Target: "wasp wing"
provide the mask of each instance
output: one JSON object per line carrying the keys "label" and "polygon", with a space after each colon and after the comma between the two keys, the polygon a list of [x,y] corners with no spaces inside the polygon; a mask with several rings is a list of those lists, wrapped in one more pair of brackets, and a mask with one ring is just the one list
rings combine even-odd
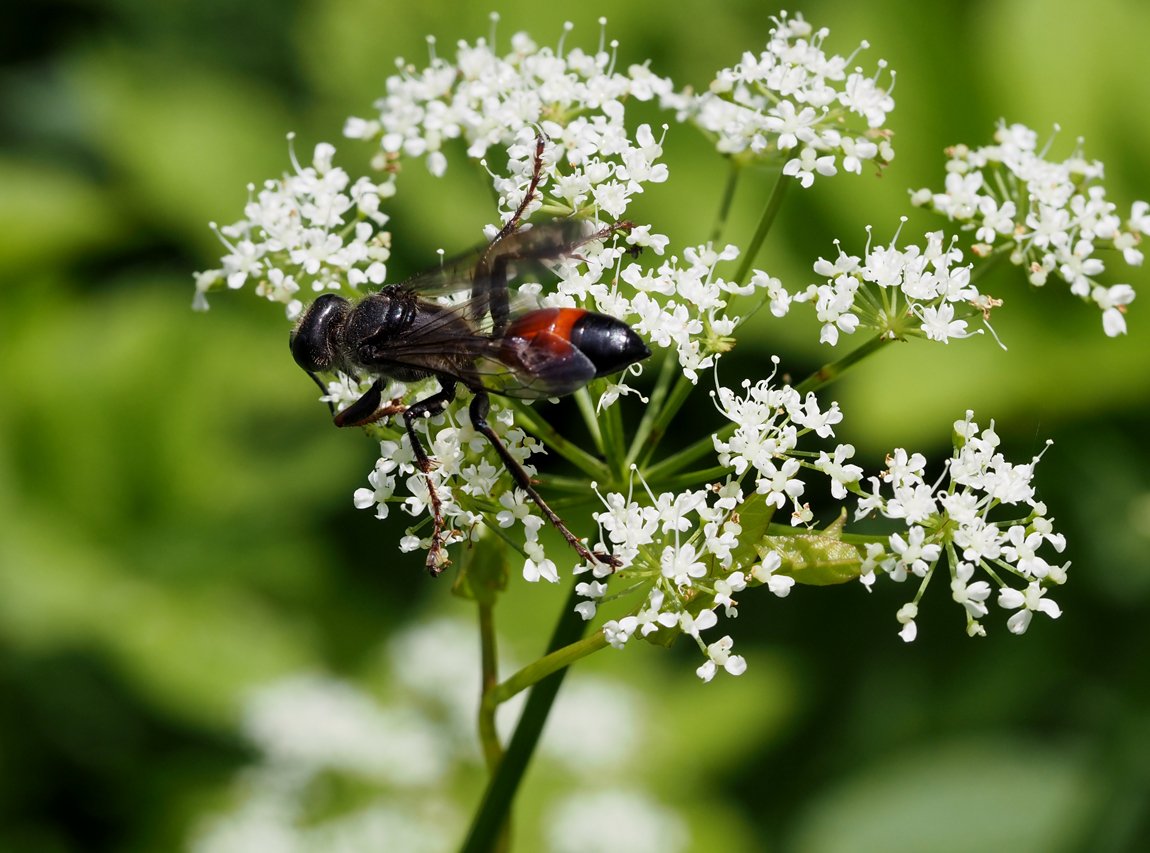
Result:
{"label": "wasp wing", "polygon": [[[564,396],[587,384],[596,374],[596,367],[570,340],[545,329],[533,330],[530,337],[494,335],[490,330],[477,331],[469,318],[473,299],[448,306],[428,302],[418,321],[400,335],[372,337],[360,343],[357,358],[364,366],[392,374],[451,376],[472,388],[479,387],[500,395],[528,399]],[[528,312],[523,318],[528,327],[533,313]]]}
{"label": "wasp wing", "polygon": [[479,245],[401,282],[399,286],[427,297],[447,296],[471,289],[477,277],[505,270],[504,284],[535,270],[546,271],[548,262],[556,261],[573,254],[588,241],[588,226],[583,220],[567,219],[544,222],[508,235],[492,242]]}

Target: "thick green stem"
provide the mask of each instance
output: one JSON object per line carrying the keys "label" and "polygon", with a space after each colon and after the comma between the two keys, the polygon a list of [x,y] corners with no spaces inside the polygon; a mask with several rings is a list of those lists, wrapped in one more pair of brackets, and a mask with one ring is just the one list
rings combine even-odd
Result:
{"label": "thick green stem", "polygon": [[746,278],[779,211],[787,188],[794,180],[780,173],[773,189],[753,237],[746,251],[742,257],[742,262],[733,280],[738,283],[745,283]]}
{"label": "thick green stem", "polygon": [[882,335],[878,335],[834,362],[827,363],[805,379],[794,389],[801,394],[805,394],[829,384],[838,378],[848,369],[866,357],[877,351],[892,340]]}
{"label": "thick green stem", "polygon": [[[507,823],[512,802],[532,756],[569,664],[596,649],[583,646],[594,646],[594,636],[580,643],[586,624],[574,608],[579,599],[573,584],[555,627],[545,656],[530,666],[539,668],[534,677],[538,679],[531,691],[505,753],[489,783],[466,839],[461,849],[462,853],[490,853]],[[581,653],[573,656],[550,657],[572,645],[578,646]],[[514,689],[515,693],[530,684],[524,683]],[[522,671],[509,679],[508,683],[523,675]]]}
{"label": "thick green stem", "polygon": [[[480,601],[478,606],[481,649],[482,695],[485,698],[498,684],[497,656],[493,612],[493,606],[490,602]],[[495,714],[496,706],[481,701],[478,722],[479,734],[489,774],[493,774],[503,754],[495,723]]]}

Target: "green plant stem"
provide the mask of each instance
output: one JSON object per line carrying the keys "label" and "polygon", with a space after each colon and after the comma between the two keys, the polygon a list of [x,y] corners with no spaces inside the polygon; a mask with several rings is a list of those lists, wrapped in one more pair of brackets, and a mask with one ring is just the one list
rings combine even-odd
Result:
{"label": "green plant stem", "polygon": [[[465,853],[490,853],[507,823],[512,802],[535,749],[547,718],[570,663],[604,646],[606,642],[601,631],[583,641],[586,623],[574,609],[579,599],[573,584],[556,624],[545,656],[514,675],[490,692],[510,696],[534,683],[518,723],[501,761],[490,779],[482,801],[461,850]],[[483,701],[497,705],[499,701],[485,694]]]}
{"label": "green plant stem", "polygon": [[710,468],[692,471],[673,476],[665,480],[651,481],[652,488],[661,491],[676,491],[682,488],[705,483],[724,480],[731,472],[730,467],[715,466]]}
{"label": "green plant stem", "polygon": [[743,255],[741,264],[733,280],[739,284],[744,282],[781,207],[787,187],[792,183],[792,179],[780,173],[773,188],[756,230],[746,251]]}
{"label": "green plant stem", "polygon": [[890,342],[889,338],[879,335],[863,344],[836,361],[827,363],[794,387],[801,395],[816,390],[829,384],[838,378],[848,369],[866,357],[874,353]]}
{"label": "green plant stem", "polygon": [[566,439],[552,426],[529,407],[514,401],[512,406],[516,414],[516,420],[554,451],[580,469],[592,480],[603,482],[610,481],[611,472],[606,464]]}
{"label": "green plant stem", "polygon": [[660,366],[660,370],[654,387],[648,399],[648,403],[633,438],[624,463],[625,470],[636,462],[652,431],[657,417],[665,403],[672,379],[676,375],[678,364],[677,359],[670,353],[666,353]]}
{"label": "green plant stem", "polygon": [[725,229],[731,207],[740,176],[742,172],[741,165],[735,157],[729,157],[729,173],[712,233],[711,240],[717,243]]}
{"label": "green plant stem", "polygon": [[585,387],[580,389],[573,395],[585,423],[590,433],[597,451],[601,455],[605,455],[604,439],[589,390]]}
{"label": "green plant stem", "polygon": [[735,423],[727,423],[713,434],[708,435],[646,469],[644,473],[650,483],[675,474],[709,453],[714,452],[714,439],[725,440],[733,434],[736,428]]}
{"label": "green plant stem", "polygon": [[606,407],[601,416],[604,439],[604,453],[607,463],[613,474],[613,482],[622,482],[625,463],[625,441],[620,407],[616,405]]}
{"label": "green plant stem", "polygon": [[[479,601],[478,608],[481,649],[482,695],[486,696],[498,686],[498,674],[496,640],[493,613],[493,606],[491,602]],[[489,775],[494,773],[503,754],[495,723],[495,711],[497,706],[481,702],[478,720],[479,734]]]}
{"label": "green plant stem", "polygon": [[[666,432],[668,426],[688,397],[695,386],[686,376],[680,373],[664,404],[654,419],[637,455],[639,467],[644,467],[650,459]],[[673,360],[670,354],[667,359]]]}

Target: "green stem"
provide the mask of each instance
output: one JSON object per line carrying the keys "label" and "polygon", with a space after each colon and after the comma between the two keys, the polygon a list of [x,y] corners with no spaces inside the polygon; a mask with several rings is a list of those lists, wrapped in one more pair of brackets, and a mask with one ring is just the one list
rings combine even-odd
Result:
{"label": "green stem", "polygon": [[805,394],[829,384],[838,378],[848,369],[866,357],[877,351],[890,342],[890,338],[878,335],[863,344],[836,361],[827,363],[794,387],[801,394]]}
{"label": "green stem", "polygon": [[592,479],[601,482],[610,481],[611,471],[605,463],[566,439],[550,424],[529,407],[514,401],[512,406],[516,414],[516,419],[550,448],[584,472]]}
{"label": "green stem", "polygon": [[651,482],[672,475],[706,455],[714,452],[714,439],[725,440],[733,434],[736,428],[735,423],[727,423],[712,435],[708,435],[701,439],[644,470],[644,476]]}
{"label": "green stem", "polygon": [[780,173],[766,205],[756,230],[747,250],[743,255],[742,262],[733,280],[739,284],[744,282],[780,209],[787,187],[792,183],[792,179]]}
{"label": "green stem", "polygon": [[718,242],[725,228],[741,172],[740,163],[733,157],[729,157],[730,168],[728,178],[724,190],[715,224],[711,237],[712,242]]}
{"label": "green stem", "polygon": [[[648,434],[638,455],[640,468],[645,466],[650,459],[660,442],[666,433],[666,429],[686,400],[695,386],[685,375],[680,373],[665,403],[659,411],[651,426]],[[669,361],[674,356],[668,355]]]}
{"label": "green stem", "polygon": [[[489,783],[461,851],[465,853],[488,853],[495,847],[502,828],[507,824],[512,802],[534,751],[569,664],[596,648],[582,648],[584,644],[593,645],[594,636],[580,643],[586,624],[574,608],[579,599],[573,584],[556,624],[545,656],[531,666],[540,667],[536,674],[539,679],[530,692],[521,716],[503,757]],[[581,647],[582,653],[576,656],[551,656],[572,645]],[[524,682],[515,692],[530,685]],[[522,671],[511,678],[510,682],[522,675]],[[550,657],[551,663],[543,665]]]}
{"label": "green stem", "polygon": [[625,449],[625,441],[620,407],[617,405],[607,406],[602,415],[601,420],[603,427],[605,454],[608,467],[612,470],[613,478],[612,482],[621,482],[623,478]]}
{"label": "green stem", "polygon": [[656,383],[650,395],[640,422],[633,438],[624,463],[624,471],[636,462],[654,426],[655,420],[665,403],[671,382],[677,371],[678,361],[669,351],[662,361]]}
{"label": "green stem", "polygon": [[588,389],[585,387],[580,389],[574,394],[574,398],[595,445],[597,452],[601,455],[605,455],[604,440],[603,436]]}
{"label": "green stem", "polygon": [[489,693],[484,696],[484,703],[490,703],[493,707],[507,701],[520,692],[536,684],[546,677],[572,664],[578,660],[606,647],[607,643],[605,634],[600,630],[589,636],[561,648],[532,663],[499,684]]}
{"label": "green stem", "polygon": [[[493,607],[490,602],[480,601],[478,606],[481,649],[482,695],[486,696],[498,686],[497,656],[493,612]],[[503,753],[496,728],[495,719],[496,706],[481,701],[478,720],[479,734],[489,775],[494,773],[502,757]]]}
{"label": "green stem", "polygon": [[673,476],[665,480],[649,480],[652,489],[658,491],[675,491],[685,487],[723,480],[728,475],[732,473],[730,467],[715,466],[710,468],[693,471]]}

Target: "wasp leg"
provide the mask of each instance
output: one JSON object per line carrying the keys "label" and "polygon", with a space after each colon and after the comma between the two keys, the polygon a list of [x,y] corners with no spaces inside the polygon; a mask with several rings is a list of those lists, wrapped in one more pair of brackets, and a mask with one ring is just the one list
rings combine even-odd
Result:
{"label": "wasp leg", "polygon": [[438,414],[454,399],[456,386],[454,381],[440,376],[441,390],[432,396],[411,405],[403,413],[404,423],[417,464],[425,478],[433,520],[432,541],[426,563],[427,570],[433,577],[439,575],[450,563],[445,551],[444,524],[442,513],[442,505],[429,474],[432,467],[431,461],[415,429],[415,423],[417,419]]}
{"label": "wasp leg", "polygon": [[517,231],[528,206],[535,197],[542,175],[544,150],[547,137],[541,133],[537,137],[532,176],[523,198],[518,208],[489,244],[489,248],[479,262],[472,290],[472,316],[476,321],[489,313],[492,319],[492,335],[498,337],[505,329],[509,319],[508,262],[512,259],[499,250],[499,242]]}
{"label": "wasp leg", "polygon": [[541,179],[543,166],[543,155],[548,138],[541,132],[536,137],[536,148],[534,156],[532,177],[525,194],[519,206],[513,215],[498,233],[492,241],[492,245],[516,231],[528,206],[534,197]]}
{"label": "wasp leg", "polygon": [[382,399],[383,380],[376,380],[369,389],[354,402],[344,409],[334,414],[333,421],[337,427],[363,426],[377,421],[386,416],[386,412],[380,414]]}
{"label": "wasp leg", "polygon": [[515,480],[517,485],[524,490],[552,524],[563,536],[574,551],[586,562],[595,562],[616,567],[621,565],[620,561],[612,555],[592,551],[571,532],[563,521],[547,504],[535,489],[527,473],[519,463],[510,453],[486,420],[489,411],[490,401],[487,393],[481,390],[475,390],[475,394],[470,405],[469,412],[473,426],[488,439]]}

